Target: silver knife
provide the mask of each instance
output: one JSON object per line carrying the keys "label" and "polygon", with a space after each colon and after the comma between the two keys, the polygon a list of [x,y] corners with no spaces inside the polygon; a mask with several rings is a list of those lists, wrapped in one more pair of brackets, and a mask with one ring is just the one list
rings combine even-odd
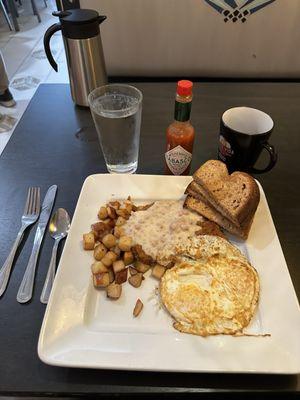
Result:
{"label": "silver knife", "polygon": [[35,236],[31,255],[18,291],[17,298],[18,303],[25,303],[29,301],[32,297],[36,266],[40,248],[47,225],[50,217],[56,194],[57,190],[57,186],[53,184],[48,190],[46,194],[42,205],[41,212],[37,229]]}

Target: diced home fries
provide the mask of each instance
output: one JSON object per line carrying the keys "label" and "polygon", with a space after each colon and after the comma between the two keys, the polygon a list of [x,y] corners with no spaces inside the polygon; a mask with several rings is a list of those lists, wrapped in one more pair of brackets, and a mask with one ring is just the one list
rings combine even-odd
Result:
{"label": "diced home fries", "polygon": [[107,297],[114,299],[118,299],[121,295],[122,291],[122,285],[116,283],[112,283],[108,286],[107,287],[106,291],[107,293]]}
{"label": "diced home fries", "polygon": [[90,232],[90,233],[83,234],[83,245],[85,250],[93,250],[95,246],[95,237],[93,233],[94,232]]}
{"label": "diced home fries", "polygon": [[[99,220],[93,224],[90,232],[83,234],[83,249],[93,251],[93,255],[94,261],[91,266],[91,270],[94,287],[98,289],[105,289],[108,298],[116,300],[122,295],[122,285],[128,280],[129,284],[136,288],[140,287],[144,278],[144,274],[153,266],[152,275],[159,280],[165,271],[165,268],[155,263],[153,259],[145,253],[140,245],[133,245],[132,238],[124,234],[123,226],[134,212],[146,210],[151,207],[153,203],[141,206],[135,206],[129,196],[126,201],[113,200],[100,207],[97,214]],[[139,315],[143,307],[143,303],[138,298],[133,313],[134,317]]]}
{"label": "diced home fries", "polygon": [[143,304],[141,300],[139,299],[138,299],[135,305],[133,312],[133,316],[136,317],[140,314],[143,308]]}

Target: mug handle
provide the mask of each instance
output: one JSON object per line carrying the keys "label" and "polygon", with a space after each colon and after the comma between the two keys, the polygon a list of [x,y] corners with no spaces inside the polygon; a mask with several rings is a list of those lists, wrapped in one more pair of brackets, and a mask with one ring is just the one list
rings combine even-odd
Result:
{"label": "mug handle", "polygon": [[271,145],[267,142],[263,143],[262,142],[262,147],[268,151],[270,158],[270,159],[269,163],[266,168],[262,169],[257,169],[253,167],[251,168],[251,172],[257,174],[264,173],[270,171],[275,165],[277,161],[278,155],[277,157],[277,153],[273,145]]}

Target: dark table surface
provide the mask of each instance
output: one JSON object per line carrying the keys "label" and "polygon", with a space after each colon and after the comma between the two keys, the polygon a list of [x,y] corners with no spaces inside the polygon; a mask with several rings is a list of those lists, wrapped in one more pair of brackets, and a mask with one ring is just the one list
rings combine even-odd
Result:
{"label": "dark table surface", "polygon": [[[16,296],[32,247],[36,226],[28,231],[18,253],[7,291],[0,300],[0,395],[55,396],[69,396],[95,394],[106,394],[195,392],[204,393],[235,391],[300,392],[300,376],[160,373],[88,370],[53,367],[43,364],[37,356],[37,341],[45,309],[39,299],[50,257],[53,240],[46,234],[40,255],[32,303],[22,305],[16,302]],[[90,174],[106,172],[104,161],[99,149],[95,131],[89,111],[75,107],[70,98],[68,85],[40,85],[0,159],[0,266],[4,261],[16,235],[28,186],[39,185],[43,196],[50,185],[57,184],[59,188],[55,206],[63,207],[73,213],[83,181]],[[246,105],[262,109],[271,115],[276,123],[271,142],[277,147],[279,154],[278,164],[273,171],[258,177],[264,188],[296,291],[299,299],[300,291],[300,269],[299,260],[300,216],[299,197],[300,165],[299,161],[300,149],[300,83],[223,83],[195,83],[192,119],[197,132],[192,167],[192,171],[207,159],[216,157],[219,119],[223,111],[233,106]],[[139,173],[152,174],[162,174],[166,127],[172,119],[175,83],[136,83],[144,94]]]}

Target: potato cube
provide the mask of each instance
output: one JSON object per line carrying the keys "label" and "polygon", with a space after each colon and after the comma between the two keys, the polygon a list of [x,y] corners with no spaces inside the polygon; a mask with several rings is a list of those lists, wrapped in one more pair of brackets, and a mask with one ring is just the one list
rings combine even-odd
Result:
{"label": "potato cube", "polygon": [[116,245],[116,241],[117,241],[115,236],[111,234],[106,234],[102,239],[102,243],[108,248],[110,249],[111,248],[115,246]]}
{"label": "potato cube", "polygon": [[134,264],[135,267],[137,271],[142,272],[140,273],[144,273],[147,272],[150,268],[150,266],[139,261],[136,261]]}
{"label": "potato cube", "polygon": [[132,246],[132,241],[131,237],[127,236],[121,236],[118,243],[119,247],[122,251],[130,251]]}
{"label": "potato cube", "polygon": [[134,261],[134,257],[132,252],[130,251],[125,251],[123,257],[123,258],[125,265],[129,265],[130,264]]}
{"label": "potato cube", "polygon": [[113,262],[113,270],[115,274],[120,271],[125,269],[125,265],[123,260],[118,260]]}
{"label": "potato cube", "polygon": [[128,281],[132,286],[136,288],[141,286],[141,285],[143,278],[143,274],[141,273],[137,273],[129,277]]}
{"label": "potato cube", "polygon": [[146,254],[141,245],[137,244],[137,245],[132,246],[132,251],[136,259],[141,262],[148,265],[153,265],[154,263],[154,261],[152,257]]}
{"label": "potato cube", "polygon": [[114,263],[113,262],[117,260],[117,256],[114,252],[110,251],[108,251],[102,259],[101,261],[104,265],[109,267],[110,266]]}
{"label": "potato cube", "polygon": [[110,268],[108,271],[109,277],[109,281],[110,283],[114,282],[115,276],[113,270]]}
{"label": "potato cube", "polygon": [[138,299],[135,305],[133,312],[133,316],[136,317],[140,314],[143,308],[143,304],[141,300],[139,299]]}
{"label": "potato cube", "polygon": [[120,249],[117,245],[115,246],[112,248],[111,247],[111,251],[113,251],[117,256],[118,257],[122,256],[121,255],[121,251]]}
{"label": "potato cube", "polygon": [[106,207],[103,206],[103,208],[102,206],[98,212],[98,217],[100,220],[104,220],[106,219],[108,215]]}
{"label": "potato cube", "polygon": [[132,276],[137,274],[138,272],[134,267],[130,266],[129,269],[130,275]]}
{"label": "potato cube", "polygon": [[122,286],[118,284],[114,283],[112,283],[106,288],[107,296],[108,297],[113,299],[117,299],[120,298],[122,291]]}
{"label": "potato cube", "polygon": [[157,279],[161,279],[164,274],[166,270],[166,268],[164,266],[157,264],[153,267],[151,275]]}
{"label": "potato cube", "polygon": [[121,205],[119,201],[115,200],[116,201],[111,201],[108,203],[108,207],[109,206],[115,209],[116,210],[118,210],[119,209]]}
{"label": "potato cube", "polygon": [[121,227],[116,225],[114,229],[114,236],[118,238],[120,238],[124,233]]}
{"label": "potato cube", "polygon": [[91,267],[92,273],[95,274],[101,273],[108,272],[108,268],[100,261],[96,261],[98,262],[94,262]]}
{"label": "potato cube", "polygon": [[127,281],[128,269],[127,267],[126,269],[124,269],[120,271],[115,273],[115,281],[117,284],[121,284]]}
{"label": "potato cube", "polygon": [[120,217],[124,218],[125,220],[129,219],[130,216],[130,212],[129,214],[126,209],[118,209],[120,210],[116,210],[116,214]]}
{"label": "potato cube", "polygon": [[95,237],[93,233],[94,232],[90,232],[90,233],[83,234],[83,246],[84,250],[93,250],[95,245]]}
{"label": "potato cube", "polygon": [[93,224],[92,225],[92,230],[98,232],[96,233],[101,234],[108,231],[108,225],[105,223],[101,221],[97,222]]}
{"label": "potato cube", "polygon": [[116,212],[114,208],[110,206],[108,206],[107,209],[107,213],[109,218],[113,219],[117,218],[117,216]]}
{"label": "potato cube", "polygon": [[118,256],[112,251],[111,250],[107,253],[112,260],[113,262],[117,260]]}
{"label": "potato cube", "polygon": [[113,261],[110,256],[107,256],[107,253],[102,259],[101,261],[105,266],[110,267],[113,263]]}
{"label": "potato cube", "polygon": [[116,221],[116,226],[119,226],[117,227],[124,225],[126,223],[126,219],[124,217],[120,216],[119,216]]}
{"label": "potato cube", "polygon": [[106,272],[103,273],[93,274],[93,280],[94,286],[98,288],[102,288],[108,286],[109,284],[109,274]]}
{"label": "potato cube", "polygon": [[100,239],[99,238],[98,232],[97,232],[93,230],[90,232],[94,235],[95,243],[96,245],[97,243],[97,241],[98,243]]}
{"label": "potato cube", "polygon": [[104,257],[107,252],[107,250],[105,246],[101,243],[99,243],[94,249],[94,258],[99,261]]}
{"label": "potato cube", "polygon": [[109,219],[106,223],[108,227],[108,232],[111,232],[113,229],[115,225],[115,221],[117,220],[113,219]]}

